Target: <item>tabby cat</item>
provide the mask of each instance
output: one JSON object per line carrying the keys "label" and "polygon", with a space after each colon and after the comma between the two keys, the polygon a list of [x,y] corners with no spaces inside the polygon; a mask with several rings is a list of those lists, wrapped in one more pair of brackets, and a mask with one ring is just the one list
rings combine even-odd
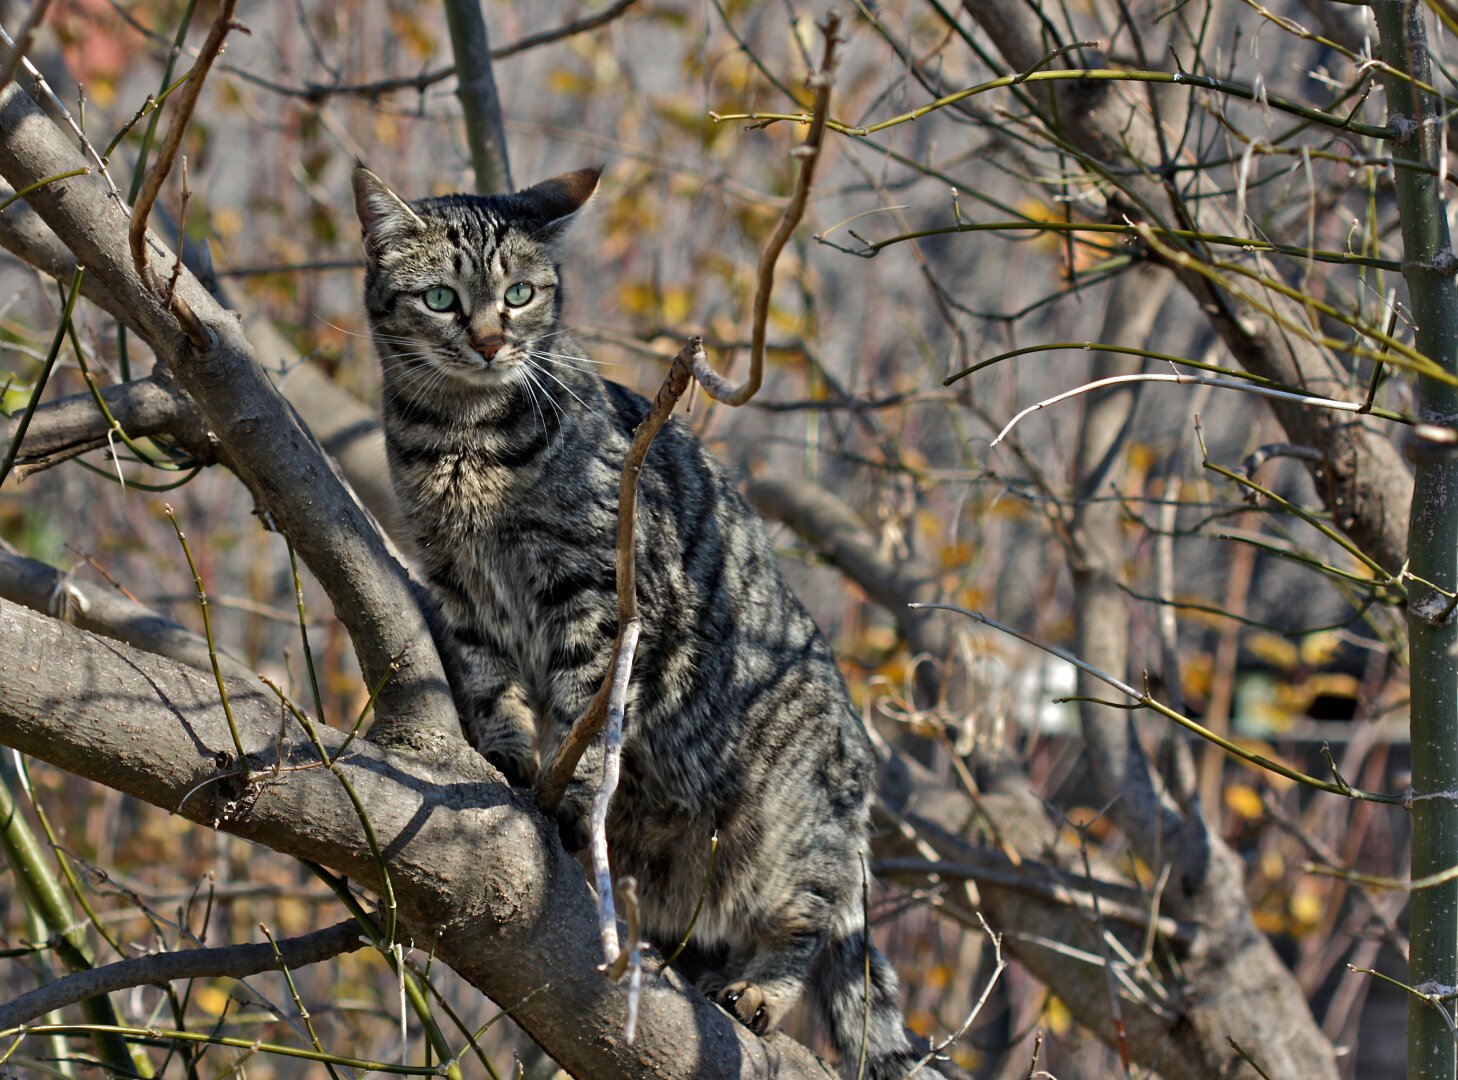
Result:
{"label": "tabby cat", "polygon": [[[640,480],[637,567],[643,625],[625,721],[622,778],[606,826],[615,872],[638,878],[644,931],[659,947],[676,944],[689,924],[714,832],[720,846],[688,966],[706,992],[756,1033],[774,1028],[807,991],[852,1077],[865,1044],[867,1078],[893,1080],[918,1060],[900,1021],[894,972],[865,936],[863,897],[873,753],[830,650],[782,577],[764,528],[720,465],[683,425],[672,420],[656,439]],[[616,627],[614,544],[620,471],[631,433],[649,409],[645,399],[595,374],[561,325],[563,289],[557,255],[564,228],[597,188],[599,169],[571,172],[509,196],[451,195],[407,204],[362,166],[352,178],[367,257],[366,305],[383,369],[383,414],[391,470],[434,604],[439,643],[468,739],[515,784],[526,784],[596,691],[607,666]],[[585,756],[561,809],[564,837],[579,839],[603,756],[600,745]]]}

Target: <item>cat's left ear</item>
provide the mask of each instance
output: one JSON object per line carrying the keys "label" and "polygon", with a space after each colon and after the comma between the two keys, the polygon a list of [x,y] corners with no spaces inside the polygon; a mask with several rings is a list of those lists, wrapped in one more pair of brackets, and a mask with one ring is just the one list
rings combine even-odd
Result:
{"label": "cat's left ear", "polygon": [[352,178],[357,212],[367,253],[372,256],[390,242],[423,225],[418,215],[377,176],[362,165],[356,165]]}
{"label": "cat's left ear", "polygon": [[517,197],[530,205],[541,222],[535,232],[544,241],[553,241],[563,233],[574,215],[589,201],[596,191],[603,170],[600,166],[573,171],[541,182],[518,193]]}

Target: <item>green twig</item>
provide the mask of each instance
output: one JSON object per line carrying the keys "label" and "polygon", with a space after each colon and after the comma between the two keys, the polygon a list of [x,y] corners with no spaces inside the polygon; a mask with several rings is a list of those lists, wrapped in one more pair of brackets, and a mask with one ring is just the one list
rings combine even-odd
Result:
{"label": "green twig", "polygon": [[239,730],[236,723],[218,659],[211,623],[208,598],[187,538],[176,517],[173,507],[169,504],[163,504],[163,510],[173,527],[183,551],[194,581],[206,639],[208,652],[221,702],[237,756],[236,760],[238,769],[246,775],[248,768],[248,759],[243,747]]}
{"label": "green twig", "polygon": [[3,460],[0,464],[0,487],[5,483],[18,455],[25,436],[62,346],[79,296],[84,267],[78,264],[73,274],[69,291],[66,297],[60,324],[57,328],[38,377]]}

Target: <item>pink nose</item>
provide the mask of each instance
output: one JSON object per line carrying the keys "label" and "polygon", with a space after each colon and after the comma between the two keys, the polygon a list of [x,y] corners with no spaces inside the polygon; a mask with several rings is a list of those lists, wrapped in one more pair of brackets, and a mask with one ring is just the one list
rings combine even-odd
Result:
{"label": "pink nose", "polygon": [[505,344],[503,336],[497,334],[471,338],[471,345],[485,361],[491,361]]}

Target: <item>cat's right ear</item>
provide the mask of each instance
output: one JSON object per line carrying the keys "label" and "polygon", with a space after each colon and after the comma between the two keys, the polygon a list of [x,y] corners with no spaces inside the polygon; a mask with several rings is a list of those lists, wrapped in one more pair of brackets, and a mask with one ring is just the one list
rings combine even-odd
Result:
{"label": "cat's right ear", "polygon": [[372,256],[385,246],[423,225],[419,216],[376,175],[360,164],[354,170],[352,180],[356,207],[367,254]]}

